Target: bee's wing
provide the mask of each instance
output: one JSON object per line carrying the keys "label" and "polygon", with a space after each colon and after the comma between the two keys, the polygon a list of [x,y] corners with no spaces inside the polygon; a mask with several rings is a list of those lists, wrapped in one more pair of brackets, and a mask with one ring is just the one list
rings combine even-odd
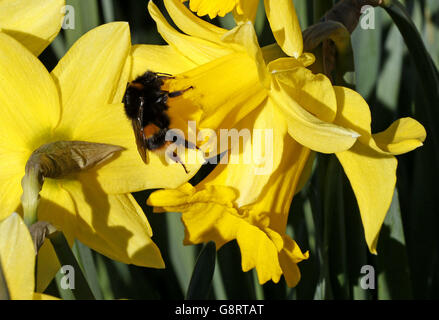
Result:
{"label": "bee's wing", "polygon": [[141,157],[145,164],[149,163],[148,153],[146,147],[146,143],[143,129],[142,124],[141,118],[137,118],[132,120],[133,131],[134,131],[138,151]]}

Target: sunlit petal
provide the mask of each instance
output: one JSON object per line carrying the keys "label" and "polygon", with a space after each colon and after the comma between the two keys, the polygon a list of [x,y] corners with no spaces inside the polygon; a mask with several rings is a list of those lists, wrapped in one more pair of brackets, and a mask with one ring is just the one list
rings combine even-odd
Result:
{"label": "sunlit petal", "polygon": [[28,300],[32,299],[34,290],[34,279],[35,251],[34,246],[28,229],[19,215],[14,213],[0,223],[0,257],[2,269],[5,277],[11,299],[16,300]]}
{"label": "sunlit petal", "polygon": [[29,149],[38,147],[43,139],[51,136],[53,129],[59,121],[60,112],[59,99],[55,85],[46,69],[41,62],[18,42],[4,33],[0,33],[0,103],[2,116],[0,118],[0,151],[18,153],[28,152]]}
{"label": "sunlit petal", "polygon": [[331,153],[338,152],[349,149],[355,142],[358,137],[357,133],[349,129],[330,123],[322,121],[307,111],[302,107],[290,96],[283,91],[275,87],[270,92],[271,97],[283,113],[288,123],[288,132],[294,139],[303,145],[313,150],[324,153]]}
{"label": "sunlit petal", "polygon": [[396,175],[397,161],[395,157],[380,154],[362,143],[357,142],[350,150],[336,154],[350,182],[358,203],[365,232],[365,238],[371,252],[376,254],[376,249],[379,232],[391,203],[396,183]]}
{"label": "sunlit petal", "polygon": [[128,82],[128,73],[123,72],[130,49],[130,34],[128,24],[123,22],[116,22],[103,25],[91,30],[78,40],[61,60],[52,72],[53,77],[57,83],[61,98],[63,110],[59,131],[69,131],[90,116],[90,110],[101,104],[112,103],[120,85],[120,78],[123,73],[126,78],[124,83]]}
{"label": "sunlit petal", "polygon": [[70,195],[77,209],[76,216],[76,238],[86,245],[112,259],[126,263],[157,268],[163,268],[164,264],[158,248],[151,239],[152,232],[148,222],[143,212],[131,195],[107,195],[90,176],[85,176],[82,182],[72,181],[63,183],[63,187]]}
{"label": "sunlit petal", "polygon": [[378,146],[383,150],[392,154],[397,155],[403,154],[411,151],[423,145],[426,138],[426,130],[420,123],[413,119],[409,118],[403,118],[394,122],[388,129],[383,132],[373,135],[373,138]]}
{"label": "sunlit petal", "polygon": [[157,28],[163,39],[177,51],[195,63],[200,64],[206,63],[216,58],[232,53],[232,50],[214,42],[198,38],[183,34],[174,29],[166,20],[157,7],[152,1],[149,1],[148,8],[151,16],[155,21],[157,25]]}
{"label": "sunlit petal", "polygon": [[234,11],[234,16],[237,23],[243,23],[247,21],[248,20],[252,21],[254,23],[255,22],[259,4],[259,0],[239,0],[239,2]]}
{"label": "sunlit petal", "polygon": [[327,122],[333,122],[337,113],[337,101],[335,93],[330,80],[322,74],[313,74],[310,70],[299,66],[288,71],[275,73],[275,77],[282,89],[298,103],[298,104],[321,120]]}
{"label": "sunlit petal", "polygon": [[267,17],[270,23],[271,29],[276,40],[279,45],[287,55],[298,59],[302,54],[303,50],[303,44],[302,33],[293,2],[289,0],[264,0],[265,8]]}
{"label": "sunlit petal", "polygon": [[37,56],[47,47],[60,31],[64,15],[63,8],[65,5],[65,0],[0,0],[0,30],[8,34],[18,40]]}
{"label": "sunlit petal", "polygon": [[135,45],[132,49],[132,60],[133,62],[130,80],[133,80],[147,71],[160,72],[174,75],[186,72],[198,66],[196,64],[181,54],[172,47],[167,45],[166,46],[154,45]]}
{"label": "sunlit petal", "polygon": [[[202,128],[209,128],[214,130],[218,128],[232,128],[235,124],[261,104],[266,97],[266,92],[260,83],[255,62],[244,53],[235,53],[216,60],[184,73],[171,83],[171,91],[178,90],[192,86],[194,88],[185,93],[186,98],[201,108],[203,112],[203,116],[199,125]],[[172,106],[172,100],[169,104]]]}

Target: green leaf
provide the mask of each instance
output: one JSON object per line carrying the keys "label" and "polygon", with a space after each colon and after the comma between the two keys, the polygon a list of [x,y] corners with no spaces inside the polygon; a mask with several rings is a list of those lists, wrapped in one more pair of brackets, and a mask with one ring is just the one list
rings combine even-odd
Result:
{"label": "green leaf", "polygon": [[313,191],[310,195],[310,200],[315,230],[316,252],[316,256],[319,266],[319,277],[314,294],[313,299],[318,300],[333,299],[333,293],[330,280],[329,259],[328,252],[329,248],[328,237],[328,218],[326,215],[327,209],[325,209],[325,190],[326,177],[328,169],[329,157],[326,155],[318,154],[316,158],[317,164],[315,174],[312,181],[311,188]]}
{"label": "green leaf", "polygon": [[381,43],[382,31],[381,16],[377,11],[375,22],[375,29],[364,29],[358,26],[352,34],[352,43],[354,55],[356,82],[356,89],[366,100],[370,97],[376,85],[381,61]]}
{"label": "green leaf", "polygon": [[59,261],[62,266],[72,266],[74,271],[74,281],[75,288],[73,292],[76,299],[83,300],[94,300],[95,298],[91,289],[84,275],[82,270],[73,253],[69,246],[69,245],[62,232],[59,231],[48,236],[54,248]]}
{"label": "green leaf", "polygon": [[192,274],[191,280],[187,291],[186,298],[188,300],[203,300],[208,298],[209,293],[215,268],[216,260],[216,246],[214,242],[208,242],[201,251]]}
{"label": "green leaf", "polygon": [[77,258],[84,271],[84,274],[87,280],[94,295],[98,299],[103,299],[103,296],[100,287],[97,273],[91,249],[86,246],[77,240],[75,240],[74,245],[76,253]]}
{"label": "green leaf", "polygon": [[431,57],[427,51],[420,34],[405,8],[398,0],[385,0],[383,6],[391,17],[401,33],[412,57],[421,82],[423,90],[428,102],[425,106],[425,110],[428,120],[424,125],[426,127],[431,139],[436,147],[436,160],[439,161],[439,132],[435,122],[439,117],[439,110],[437,103],[439,100],[439,81],[438,72]]}
{"label": "green leaf", "polygon": [[327,169],[327,174],[325,186],[324,203],[325,225],[325,242],[324,246],[328,248],[328,259],[330,270],[330,276],[334,298],[339,299],[346,299],[350,298],[349,287],[349,282],[347,269],[345,220],[344,213],[344,199],[342,179],[342,171],[341,166],[335,156],[331,156]]}
{"label": "green leaf", "polygon": [[115,281],[114,277],[110,273],[103,256],[96,254],[96,266],[99,283],[102,291],[103,299],[107,300],[111,300],[115,299],[115,296],[112,287],[112,283],[116,282]]}
{"label": "green leaf", "polygon": [[391,206],[386,216],[380,235],[378,243],[378,254],[377,258],[378,262],[378,299],[382,300],[399,299],[412,299],[411,285],[405,239],[400,210],[398,192],[395,192]]}
{"label": "green leaf", "polygon": [[181,288],[188,288],[192,272],[194,268],[197,255],[197,246],[192,245],[188,246],[183,245],[184,233],[184,226],[181,220],[181,213],[166,213],[165,218],[167,222],[167,233],[169,248],[168,255],[169,253],[170,263],[174,270]]}
{"label": "green leaf", "polygon": [[388,34],[385,44],[385,49],[387,56],[387,58],[381,70],[377,84],[377,98],[385,107],[394,112],[397,110],[400,90],[400,80],[402,75],[402,71],[404,52],[403,42],[400,34],[395,26],[392,26]]}

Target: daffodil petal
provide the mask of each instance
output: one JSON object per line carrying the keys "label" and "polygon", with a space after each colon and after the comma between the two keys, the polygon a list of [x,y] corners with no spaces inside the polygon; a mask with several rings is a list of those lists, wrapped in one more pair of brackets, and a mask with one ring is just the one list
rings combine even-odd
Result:
{"label": "daffodil petal", "polygon": [[258,228],[249,224],[242,224],[237,234],[237,241],[240,248],[242,258],[241,262],[243,271],[245,272],[250,270],[256,268],[257,273],[260,285],[270,280],[276,283],[279,282],[282,272],[279,264],[277,248],[267,235],[267,234]]}
{"label": "daffodil petal", "polygon": [[[247,216],[247,209],[237,209],[235,205],[238,194],[234,188],[221,185],[209,185],[205,187],[198,185],[194,187],[189,184],[185,184],[176,190],[160,190],[152,193],[148,200],[149,205],[160,206],[166,210],[182,212],[182,220],[185,227],[185,235],[184,244],[197,244],[214,240],[217,249],[229,241],[236,239],[241,250],[243,271],[247,271],[255,267],[261,284],[271,280],[278,282],[283,271],[280,266],[281,252],[285,251],[282,259],[287,260],[283,265],[288,267],[303,260],[308,258],[308,253],[302,253],[294,241],[286,239],[274,230],[267,228],[268,221],[258,221]],[[286,270],[290,277],[294,274],[298,274],[298,270]],[[290,189],[291,194],[295,193]]]}
{"label": "daffodil petal", "polygon": [[166,73],[174,75],[186,72],[198,66],[196,64],[182,55],[171,46],[153,45],[135,45],[132,49],[132,58],[133,62],[130,80],[132,80],[148,71]]}
{"label": "daffodil petal", "polygon": [[115,88],[116,88],[114,95],[112,100],[110,100],[110,103],[115,104],[122,102],[126,91],[127,85],[127,83],[131,80],[130,77],[132,73],[133,65],[133,59],[131,53],[127,58],[123,67],[119,78],[118,83]]}
{"label": "daffodil petal", "polygon": [[304,109],[290,96],[277,88],[271,89],[270,97],[272,98],[283,113],[287,121],[289,134],[297,141],[301,144],[315,151],[326,153],[333,153],[343,151],[348,149],[354,144],[358,137],[358,134],[352,130],[341,127],[334,124],[322,121]]}
{"label": "daffodil petal", "polygon": [[62,9],[65,5],[65,0],[2,0],[0,3],[0,30],[10,35],[19,41],[37,56],[47,47],[60,31],[64,14]]}
{"label": "daffodil petal", "polygon": [[235,20],[238,24],[243,23],[249,20],[253,23],[255,22],[256,16],[258,9],[259,4],[259,0],[239,0],[238,4],[233,11]]}
{"label": "daffodil petal", "polygon": [[272,103],[268,102],[262,106],[261,111],[250,114],[237,124],[236,129],[243,134],[242,143],[236,144],[234,149],[232,145],[223,146],[224,150],[220,149],[220,153],[230,149],[229,154],[223,155],[223,160],[227,160],[227,164],[219,163],[216,167],[197,187],[201,187],[211,185],[219,185],[228,186],[239,191],[239,198],[235,200],[238,207],[244,206],[252,203],[256,201],[267,184],[273,172],[278,168],[279,164],[283,158],[283,151],[284,139],[287,134],[287,128],[286,123],[282,116],[275,106]]}
{"label": "daffodil petal", "polygon": [[[128,24],[124,22],[114,22],[94,28],[79,39],[61,60],[52,72],[52,76],[58,85],[62,102],[63,116],[58,131],[68,131],[87,119],[91,115],[90,109],[96,106],[113,102],[115,96],[118,91],[119,82],[125,66],[127,58],[130,52],[130,34]],[[124,82],[128,80],[128,74]]]}
{"label": "daffodil petal", "polygon": [[67,240],[72,244],[76,233],[76,212],[75,205],[70,195],[62,186],[64,180],[47,179],[46,178],[40,193],[41,197],[38,213],[38,220],[50,222],[54,227],[63,232]]}
{"label": "daffodil petal", "polygon": [[273,43],[275,44],[268,45],[261,48],[264,60],[267,65],[271,62],[277,59],[287,57],[285,53],[282,50],[277,43]]}
{"label": "daffodil petal", "polygon": [[57,273],[60,269],[61,265],[51,242],[47,239],[40,248],[38,252],[37,267],[37,271],[36,292],[44,292]]}
{"label": "daffodil petal", "polygon": [[423,145],[426,138],[426,132],[424,127],[416,120],[409,118],[403,118],[394,122],[388,129],[383,132],[373,135],[373,138],[378,146],[383,150],[394,155],[400,155],[411,151]]}
{"label": "daffodil petal", "polygon": [[333,87],[337,97],[338,108],[337,106],[337,116],[334,122],[339,125],[353,129],[361,134],[358,140],[377,152],[386,155],[397,155],[406,153],[422,146],[426,138],[426,132],[423,126],[415,120],[410,118],[403,118],[396,121],[386,130],[377,134],[371,134],[371,116],[369,107],[366,101],[356,92],[348,88],[340,87]]}
{"label": "daffodil petal", "polygon": [[[285,92],[295,100],[298,104],[321,120],[327,122],[333,122],[337,113],[337,99],[332,85],[329,79],[324,74],[314,74],[309,70],[303,67],[299,66],[288,71],[280,72],[274,74],[278,83]],[[281,60],[287,60],[285,58]]]}
{"label": "daffodil petal", "polygon": [[279,45],[287,55],[298,59],[302,54],[303,50],[303,42],[302,33],[293,2],[289,0],[264,0],[266,14],[270,24],[274,37]]}
{"label": "daffodil petal", "polygon": [[216,26],[205,21],[197,17],[191,12],[188,10],[181,0],[165,0],[164,2],[166,9],[172,20],[177,26],[181,30],[187,34],[192,36],[211,41],[219,42],[220,38],[227,30]]}
{"label": "daffodil petal", "polygon": [[199,125],[200,129],[206,128],[215,130],[219,128],[233,128],[237,122],[246,116],[263,102],[267,94],[259,81],[257,70],[253,60],[249,58],[247,54],[241,53],[236,53],[215,60],[210,63],[202,65],[181,75],[170,84],[174,86],[170,88],[172,91],[190,87],[194,88],[185,93],[185,98],[200,107],[203,111],[203,116]]}
{"label": "daffodil petal", "polygon": [[227,207],[216,203],[204,203],[198,202],[191,205],[189,209],[183,212],[182,219],[185,229],[185,233],[184,244],[197,244],[210,241],[215,241],[217,250],[226,243],[236,238],[236,233],[241,222],[239,218],[229,213]]}
{"label": "daffodil petal", "polygon": [[147,6],[151,16],[156,22],[158,31],[166,42],[183,55],[198,65],[203,64],[225,55],[232,53],[232,50],[214,42],[189,36],[181,33],[174,29],[167,21],[155,4],[151,0]]}
{"label": "daffodil petal", "polygon": [[270,79],[263,56],[260,46],[259,47],[257,36],[252,23],[250,22],[239,25],[223,35],[222,40],[226,43],[234,45],[237,51],[241,50],[247,53],[256,64],[258,71],[259,76],[261,83],[263,83],[265,87],[269,87]]}
{"label": "daffodil petal", "polygon": [[[126,116],[124,111],[123,104],[112,104],[110,105],[99,105],[95,106],[93,112],[88,117],[77,123],[72,134],[73,140],[112,144],[122,146],[125,150],[97,168],[90,171],[100,183],[105,192],[113,194],[139,191],[147,189],[162,188],[175,188],[187,181],[194,176],[203,163],[201,162],[187,163],[186,167],[189,173],[186,173],[180,163],[167,163],[156,153],[148,151],[150,160],[148,164],[145,164],[138,153],[131,121]],[[187,159],[192,159],[195,155],[190,155]],[[190,150],[187,152],[196,153],[196,150]]]}
{"label": "daffodil petal", "polygon": [[108,195],[100,188],[99,184],[88,176],[84,178],[82,182],[76,180],[63,183],[63,188],[68,191],[77,209],[76,230],[75,237],[84,244],[110,258],[124,263],[156,268],[163,268],[164,264],[159,250],[151,239],[152,233],[150,226],[143,212],[131,195],[125,194]]}
{"label": "daffodil petal", "polygon": [[395,157],[381,154],[358,141],[350,150],[335,154],[341,163],[354,191],[359,207],[364,228],[366,241],[368,245],[370,252],[376,254],[376,250],[379,232],[391,203],[396,183],[396,177],[397,161]]}
{"label": "daffodil petal", "polygon": [[255,202],[241,209],[249,211],[249,215],[256,216],[265,216],[269,217],[269,228],[279,233],[285,233],[290,206],[303,170],[307,162],[310,152],[308,148],[304,147],[295,141],[288,135],[286,135],[282,144],[283,152],[281,161],[276,171],[272,173],[271,177],[266,183],[263,189],[261,189]]}
{"label": "daffodil petal", "polygon": [[[41,198],[38,210],[38,220],[50,222],[54,227],[63,232],[69,244],[73,245],[76,233],[76,210],[74,202],[68,192],[62,188],[63,180],[58,180],[46,178],[44,182],[43,187],[40,193]],[[36,292],[43,292],[54,278],[61,266],[54,249],[50,241],[46,240],[39,250],[37,262],[37,275]]]}
{"label": "daffodil petal", "polygon": [[334,91],[336,95],[337,103],[337,116],[334,122],[345,127],[351,128],[360,134],[359,141],[365,144],[368,144],[371,137],[371,116],[369,107],[367,103],[361,95],[353,90],[344,87],[334,86]]}
{"label": "daffodil petal", "polygon": [[3,271],[9,291],[10,298],[14,300],[31,300],[33,296],[34,288],[35,249],[28,229],[19,215],[14,213],[0,223],[0,258]]}
{"label": "daffodil petal", "polygon": [[233,189],[223,186],[211,186],[198,192],[188,183],[175,190],[160,190],[152,193],[148,200],[148,204],[154,206],[163,207],[165,210],[172,211],[182,212],[182,222],[186,226],[184,244],[196,244],[210,241],[214,241],[218,250],[224,244],[236,238],[236,234],[239,225],[242,221],[236,215],[236,209],[233,208],[232,203],[237,198],[237,194]]}
{"label": "daffodil petal", "polygon": [[[19,166],[13,161],[9,161],[1,162],[5,158],[0,156],[0,201],[1,205],[0,212],[0,220],[2,220],[9,216],[11,212],[17,211],[17,210],[20,205],[20,198],[22,194],[22,188],[20,182],[24,174],[24,165],[20,168],[16,168]],[[8,167],[8,164],[11,164],[11,167]],[[8,171],[11,170],[12,172]]]}
{"label": "daffodil petal", "polygon": [[0,219],[3,219],[18,208],[22,191],[20,183],[21,179],[24,175],[24,167],[31,152],[42,144],[45,138],[51,135],[53,129],[59,121],[60,112],[59,99],[55,86],[48,72],[38,59],[18,42],[9,36],[0,32],[0,103],[1,109],[0,130],[0,200],[2,205],[0,209]]}
{"label": "daffodil petal", "polygon": [[279,262],[288,286],[291,287],[295,287],[300,280],[301,275],[297,263],[303,260],[308,259],[310,253],[306,252],[304,255],[299,247],[296,242],[287,236],[283,236],[284,245],[283,249],[279,254]]}
{"label": "daffodil petal", "polygon": [[44,137],[50,136],[53,129],[59,121],[60,113],[59,99],[55,85],[46,69],[37,58],[17,41],[4,33],[0,32],[0,103],[2,116],[0,118],[0,151],[7,152],[24,153],[39,147]]}

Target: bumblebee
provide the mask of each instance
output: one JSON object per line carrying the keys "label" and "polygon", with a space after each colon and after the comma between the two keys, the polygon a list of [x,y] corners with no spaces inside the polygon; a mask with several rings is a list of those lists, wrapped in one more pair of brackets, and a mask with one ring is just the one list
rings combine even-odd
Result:
{"label": "bumblebee", "polygon": [[[165,141],[166,134],[170,129],[171,121],[167,112],[169,108],[167,104],[169,98],[177,97],[181,95],[192,87],[183,90],[171,92],[161,89],[165,81],[171,79],[175,78],[170,74],[148,71],[128,84],[123,100],[126,115],[131,120],[135,136],[138,151],[142,159],[147,164],[149,160],[147,150],[154,152],[163,152],[173,142],[184,141],[174,136],[173,141]],[[176,161],[182,165],[186,173],[189,173],[182,161],[174,151],[173,156]],[[197,146],[184,139],[185,148],[199,149]]]}

